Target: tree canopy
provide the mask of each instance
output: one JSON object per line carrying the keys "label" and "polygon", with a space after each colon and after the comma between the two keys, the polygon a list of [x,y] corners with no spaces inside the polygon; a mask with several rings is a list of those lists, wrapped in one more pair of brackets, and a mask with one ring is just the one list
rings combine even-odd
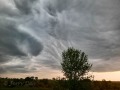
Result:
{"label": "tree canopy", "polygon": [[63,51],[62,54],[62,61],[61,66],[62,64],[62,70],[64,74],[68,80],[79,80],[83,79],[86,74],[88,73],[92,66],[92,65],[88,63],[88,57],[85,53],[80,50],[74,49],[73,47],[69,47],[68,49]]}

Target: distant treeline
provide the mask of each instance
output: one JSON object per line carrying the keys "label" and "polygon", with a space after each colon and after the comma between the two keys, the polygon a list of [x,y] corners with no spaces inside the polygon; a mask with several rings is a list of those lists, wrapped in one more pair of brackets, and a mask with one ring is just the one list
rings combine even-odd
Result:
{"label": "distant treeline", "polygon": [[[0,88],[4,88],[2,87],[9,88],[14,88],[19,87],[17,88],[26,87],[24,88],[28,87],[29,89],[29,87],[33,88],[35,88],[33,87],[42,88],[47,90],[68,90],[68,84],[69,86],[68,80],[67,80],[64,78],[59,78],[61,77],[50,79],[38,79],[38,77],[33,77],[34,76],[30,77],[27,77],[23,79],[24,78],[17,79],[19,78],[0,78]],[[78,81],[78,85],[76,86],[78,89],[79,90],[120,90],[120,82],[115,82],[103,80],[101,81],[92,81],[88,79],[84,79],[86,80]],[[43,90],[41,89],[39,89],[41,90]]]}

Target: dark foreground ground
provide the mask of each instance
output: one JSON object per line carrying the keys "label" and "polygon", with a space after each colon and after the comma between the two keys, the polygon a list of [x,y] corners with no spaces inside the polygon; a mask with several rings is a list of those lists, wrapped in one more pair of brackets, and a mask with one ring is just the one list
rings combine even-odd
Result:
{"label": "dark foreground ground", "polygon": [[[93,83],[95,84],[91,86],[93,87],[89,89],[90,88],[77,89],[80,90],[120,90],[120,82],[106,82],[98,81]],[[43,86],[45,87],[1,87],[0,90],[69,90],[65,88],[63,88],[63,86],[59,86],[55,88],[54,87],[56,86],[47,87]]]}
{"label": "dark foreground ground", "polygon": [[28,88],[22,87],[17,87],[13,88],[0,88],[0,90],[49,90],[51,89],[39,88],[30,88],[26,87]]}
{"label": "dark foreground ground", "polygon": [[[59,79],[51,79],[53,80],[45,79],[40,79],[40,80],[32,78],[26,77],[28,78],[22,79],[12,79],[4,78],[0,78],[0,90],[68,90],[69,84],[67,80],[58,78]],[[95,81],[85,80],[83,81],[79,81],[76,87],[77,87],[77,90],[120,90],[120,82],[106,81],[105,80],[101,81]]]}

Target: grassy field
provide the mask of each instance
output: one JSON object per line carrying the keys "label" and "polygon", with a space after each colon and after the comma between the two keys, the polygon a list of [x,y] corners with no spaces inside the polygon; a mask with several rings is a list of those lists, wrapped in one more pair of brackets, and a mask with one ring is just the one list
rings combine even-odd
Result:
{"label": "grassy field", "polygon": [[23,87],[19,88],[0,88],[0,90],[51,90],[47,88],[48,89],[43,88],[45,89],[41,88],[28,88]]}
{"label": "grassy field", "polygon": [[[60,79],[61,80],[53,79],[54,80],[45,79],[35,80],[29,81],[29,83],[26,83],[22,85],[21,83],[26,82],[24,79],[5,79],[3,78],[4,79],[0,79],[0,90],[68,90],[69,86],[72,87],[68,84],[70,83],[66,80]],[[107,81],[104,80],[100,81],[80,81],[76,84],[78,85],[76,86],[78,90],[120,90],[120,82],[114,81]],[[31,82],[32,82],[34,83],[31,84]],[[13,80],[14,80],[14,84],[13,81]],[[23,86],[20,86],[21,85]]]}

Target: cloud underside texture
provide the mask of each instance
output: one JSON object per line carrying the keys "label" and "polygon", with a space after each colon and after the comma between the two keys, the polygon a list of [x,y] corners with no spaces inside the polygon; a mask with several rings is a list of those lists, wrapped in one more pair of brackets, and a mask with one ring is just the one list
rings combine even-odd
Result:
{"label": "cloud underside texture", "polygon": [[61,52],[71,46],[86,52],[85,53],[88,55],[89,60],[93,65],[92,70],[97,72],[114,71],[120,71],[120,65],[119,67],[120,61],[120,23],[120,1],[118,0],[61,0],[1,0],[0,3],[0,73],[7,73],[11,72],[18,73],[32,72],[41,70],[45,69],[42,67],[45,67],[53,69],[60,70],[61,66],[60,67],[61,57]]}

